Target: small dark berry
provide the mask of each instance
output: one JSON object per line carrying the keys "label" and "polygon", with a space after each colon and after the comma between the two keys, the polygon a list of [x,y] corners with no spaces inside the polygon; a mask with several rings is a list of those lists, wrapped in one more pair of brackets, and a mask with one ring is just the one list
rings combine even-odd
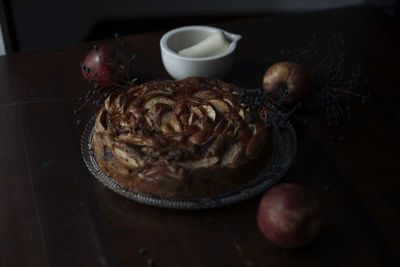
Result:
{"label": "small dark berry", "polygon": [[340,137],[339,138],[339,142],[344,142],[345,138],[342,136]]}
{"label": "small dark berry", "polygon": [[288,113],[284,114],[283,115],[282,117],[286,122],[289,118],[290,114]]}
{"label": "small dark berry", "polygon": [[75,115],[77,115],[79,112],[79,110],[74,110],[73,113]]}
{"label": "small dark berry", "polygon": [[149,258],[147,262],[148,265],[150,266],[154,266],[155,265],[155,261],[151,258]]}
{"label": "small dark berry", "polygon": [[120,39],[120,34],[119,33],[115,33],[115,39]]}
{"label": "small dark berry", "polygon": [[233,89],[232,88],[228,88],[228,92],[231,93],[233,92]]}
{"label": "small dark berry", "polygon": [[94,43],[93,48],[96,50],[98,50],[98,46],[95,44]]}
{"label": "small dark berry", "polygon": [[324,185],[322,189],[324,190],[322,191],[329,192],[330,190],[329,186],[325,185]]}
{"label": "small dark berry", "polygon": [[140,248],[139,251],[139,252],[141,255],[145,255],[147,252],[144,248]]}
{"label": "small dark berry", "polygon": [[254,123],[254,118],[250,115],[249,114],[248,121],[251,125],[252,124]]}
{"label": "small dark berry", "polygon": [[82,125],[82,121],[81,120],[77,120],[76,122],[78,126]]}
{"label": "small dark berry", "polygon": [[78,99],[81,103],[83,101],[83,97],[79,97]]}

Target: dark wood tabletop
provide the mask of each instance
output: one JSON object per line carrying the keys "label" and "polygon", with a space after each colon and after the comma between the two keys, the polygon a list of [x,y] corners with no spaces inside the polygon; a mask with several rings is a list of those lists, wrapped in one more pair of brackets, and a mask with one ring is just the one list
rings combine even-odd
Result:
{"label": "dark wood tabletop", "polygon": [[[78,126],[73,111],[79,104],[78,97],[85,95],[90,86],[81,76],[79,63],[91,47],[90,43],[74,47],[26,53],[18,53],[0,57],[0,266],[148,266],[148,260],[152,258],[157,266],[400,266],[400,97],[399,82],[400,59],[398,29],[394,22],[382,12],[370,7],[362,6],[343,9],[302,14],[280,15],[225,22],[214,25],[229,31],[242,34],[243,38],[239,43],[233,68],[226,79],[246,87],[260,87],[263,73],[272,62],[291,59],[286,50],[301,52],[316,33],[322,43],[330,40],[334,34],[340,34],[346,42],[349,63],[359,66],[369,80],[370,97],[365,105],[354,104],[352,118],[337,128],[329,128],[325,119],[306,107],[298,113],[310,122],[307,126],[295,117],[291,118],[298,138],[298,150],[294,164],[283,180],[305,185],[319,196],[323,208],[324,224],[317,238],[306,246],[296,249],[285,249],[272,245],[261,233],[255,220],[261,195],[230,206],[210,210],[192,211],[171,210],[146,206],[125,198],[108,189],[91,175],[81,157],[80,140],[84,125]],[[139,82],[161,78],[170,78],[164,69],[160,58],[159,39],[165,31],[124,37],[128,45],[137,55],[134,64]],[[84,122],[96,111],[96,107],[90,107],[78,118]],[[331,140],[332,135],[343,137],[341,141]],[[139,251],[142,247],[147,251],[144,256]]]}

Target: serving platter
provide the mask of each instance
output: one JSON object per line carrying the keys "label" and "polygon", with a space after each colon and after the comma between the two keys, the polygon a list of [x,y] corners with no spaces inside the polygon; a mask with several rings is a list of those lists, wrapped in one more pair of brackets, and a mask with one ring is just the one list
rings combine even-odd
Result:
{"label": "serving platter", "polygon": [[140,203],[152,206],[174,209],[189,210],[194,210],[215,208],[225,206],[246,200],[263,192],[281,179],[286,173],[294,161],[297,149],[297,141],[295,132],[289,121],[286,127],[282,129],[273,124],[272,128],[273,132],[273,151],[272,156],[262,171],[252,180],[239,189],[231,192],[214,197],[186,200],[164,199],[138,193],[132,191],[123,186],[108,176],[101,170],[98,162],[94,156],[94,152],[92,146],[92,141],[96,116],[95,113],[88,122],[83,132],[81,140],[81,153],[86,166],[96,179],[113,191],[125,197]]}

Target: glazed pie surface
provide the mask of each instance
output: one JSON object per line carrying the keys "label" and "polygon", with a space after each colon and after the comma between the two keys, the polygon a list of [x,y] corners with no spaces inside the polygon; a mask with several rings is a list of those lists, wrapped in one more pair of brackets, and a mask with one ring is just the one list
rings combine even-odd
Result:
{"label": "glazed pie surface", "polygon": [[190,199],[217,196],[239,188],[256,176],[266,164],[271,154],[272,146],[272,134],[258,115],[256,110],[251,110],[240,103],[239,99],[242,89],[233,84],[220,80],[191,77],[179,81],[167,80],[155,80],[126,89],[118,89],[107,98],[96,119],[93,140],[94,153],[103,172],[131,191],[162,198],[181,199]]}

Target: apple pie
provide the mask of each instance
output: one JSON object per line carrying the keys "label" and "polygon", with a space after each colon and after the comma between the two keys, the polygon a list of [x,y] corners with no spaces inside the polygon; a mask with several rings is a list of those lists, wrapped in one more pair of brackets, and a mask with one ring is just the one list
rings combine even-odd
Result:
{"label": "apple pie", "polygon": [[258,174],[265,166],[271,155],[272,145],[272,132],[265,125],[263,119],[258,116],[257,109],[246,107],[240,100],[239,95],[243,93],[241,88],[233,84],[216,79],[208,79],[196,77],[190,77],[182,80],[156,80],[126,88],[117,89],[107,98],[96,119],[92,146],[94,150],[94,154],[103,172],[120,184],[134,192],[161,198],[178,199],[192,199],[216,196],[241,188]]}

